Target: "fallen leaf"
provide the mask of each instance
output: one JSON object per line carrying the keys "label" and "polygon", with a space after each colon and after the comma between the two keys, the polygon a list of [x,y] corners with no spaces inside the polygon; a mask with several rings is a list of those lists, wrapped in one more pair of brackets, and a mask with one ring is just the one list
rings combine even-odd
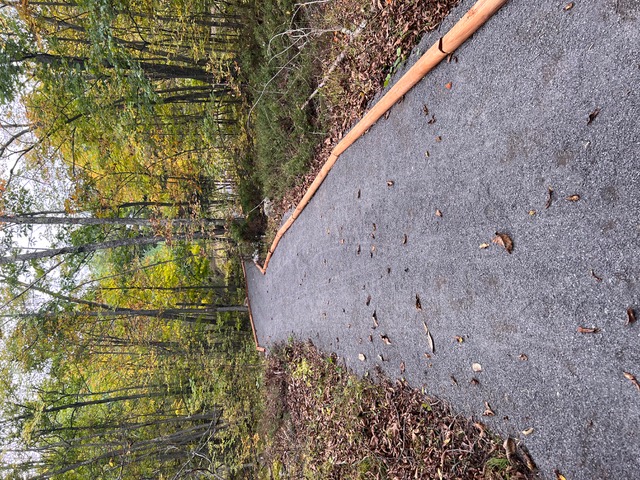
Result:
{"label": "fallen leaf", "polygon": [[556,480],[567,480],[565,476],[561,474],[558,470],[554,470],[554,474],[556,475]]}
{"label": "fallen leaf", "polygon": [[456,379],[453,375],[450,375],[450,378],[453,385],[458,385],[458,383]]}
{"label": "fallen leaf", "polygon": [[484,436],[486,427],[483,423],[479,422],[476,422],[472,424],[475,428],[479,430],[479,435],[480,437]]}
{"label": "fallen leaf", "polygon": [[464,338],[461,336],[455,336],[455,340],[459,343],[463,343],[464,342]]}
{"label": "fallen leaf", "polygon": [[390,345],[391,343],[390,339],[387,337],[389,336],[383,335],[381,333],[380,337],[382,340],[386,345]]}
{"label": "fallen leaf", "polygon": [[427,123],[430,125],[434,124],[435,122],[436,124],[436,120],[435,115],[432,115],[431,119],[429,119]]}
{"label": "fallen leaf", "polygon": [[528,360],[528,356],[526,354],[522,353],[519,355],[519,359],[523,361],[527,361]]}
{"label": "fallen leaf", "polygon": [[590,125],[596,118],[600,112],[601,109],[600,108],[596,108],[590,113],[588,118],[587,125]]}
{"label": "fallen leaf", "polygon": [[599,333],[601,329],[594,327],[591,328],[579,326],[578,325],[577,330],[579,333],[588,334]]}
{"label": "fallen leaf", "polygon": [[364,361],[366,360],[366,356],[362,353],[361,352],[358,356],[358,357],[360,361]]}
{"label": "fallen leaf", "polygon": [[531,472],[535,472],[537,469],[537,467],[532,458],[524,446],[521,446],[520,451],[520,456],[523,458],[525,463],[527,467]]}
{"label": "fallen leaf", "polygon": [[507,252],[507,253],[511,254],[513,250],[513,242],[509,235],[505,233],[496,232],[495,236],[492,240],[493,243],[503,246]]}
{"label": "fallen leaf", "polygon": [[371,295],[368,295],[367,299],[366,300],[366,306],[369,306],[371,301]]}
{"label": "fallen leaf", "polygon": [[420,311],[422,308],[421,302],[419,297],[417,293],[415,297],[416,299],[415,304],[415,308]]}
{"label": "fallen leaf", "polygon": [[379,353],[378,358],[381,362],[384,362],[385,361],[383,356],[384,355],[380,354]]}
{"label": "fallen leaf", "polygon": [[403,245],[407,243],[408,239],[408,238],[407,234],[404,234],[402,243]]}
{"label": "fallen leaf", "polygon": [[480,384],[479,380],[475,378],[473,378],[470,380],[470,384],[476,386]]}
{"label": "fallen leaf", "polygon": [[602,278],[596,275],[593,269],[591,269],[590,272],[591,276],[595,279],[596,279],[597,282],[601,282],[602,280]]}
{"label": "fallen leaf", "polygon": [[372,223],[373,232],[375,232],[377,230],[377,226],[376,223]]}
{"label": "fallen leaf", "polygon": [[423,104],[422,110],[425,116],[428,116],[429,112],[428,106],[425,104]]}
{"label": "fallen leaf", "polygon": [[374,245],[372,245],[371,249],[371,253],[375,252],[376,250],[376,246]]}
{"label": "fallen leaf", "polygon": [[427,322],[423,322],[423,324],[427,338],[428,345],[432,353],[435,353],[434,343],[433,338],[430,332],[426,323]]}
{"label": "fallen leaf", "polygon": [[357,199],[360,199],[361,197],[361,192],[360,188],[357,192]]}
{"label": "fallen leaf", "polygon": [[441,136],[437,136],[435,139],[436,142],[440,142],[442,141],[442,137]]}
{"label": "fallen leaf", "polygon": [[359,255],[360,255],[361,251],[361,246],[358,244],[356,251],[356,254]]}
{"label": "fallen leaf", "polygon": [[425,151],[425,157],[428,157],[426,158],[430,157],[430,153],[429,151]]}
{"label": "fallen leaf", "polygon": [[369,337],[369,342],[373,342],[373,338],[371,334],[369,334],[368,339]]}
{"label": "fallen leaf", "polygon": [[390,187],[394,186],[394,181],[390,180],[388,181],[387,182],[387,186]]}
{"label": "fallen leaf", "polygon": [[448,82],[445,86],[445,88],[450,90],[452,87],[452,82]]}
{"label": "fallen leaf", "polygon": [[344,239],[340,239],[340,244],[344,244],[345,242],[345,240]]}
{"label": "fallen leaf", "polygon": [[532,210],[534,209],[531,210],[527,213],[531,216],[537,215],[535,214],[537,213],[536,210]]}
{"label": "fallen leaf", "polygon": [[405,371],[405,364],[406,363],[402,362],[400,364],[400,371],[403,375]]}
{"label": "fallen leaf", "polygon": [[554,191],[552,187],[551,188],[549,185],[547,195],[548,193],[547,199],[545,205],[545,209],[547,209],[551,206],[553,199],[553,195]]}
{"label": "fallen leaf", "polygon": [[436,216],[441,218],[443,216],[441,211],[438,209],[437,208],[435,214]]}
{"label": "fallen leaf", "polygon": [[573,8],[574,4],[574,2],[569,2],[569,3],[565,5],[563,9],[566,11],[567,11]]}
{"label": "fallen leaf", "polygon": [[633,308],[629,307],[627,310],[627,321],[626,325],[630,325],[636,322],[636,316],[635,312]]}
{"label": "fallen leaf", "polygon": [[528,428],[522,431],[523,436],[524,435],[527,436],[533,433],[534,431],[534,429],[532,428]]}
{"label": "fallen leaf", "polygon": [[639,391],[640,389],[640,381],[639,383],[635,376],[630,373],[626,372],[622,372],[625,377],[626,378],[634,384]]}
{"label": "fallen leaf", "polygon": [[488,403],[489,402],[484,401],[485,406],[485,410],[482,415],[485,416],[494,416],[495,414]]}
{"label": "fallen leaf", "polygon": [[567,201],[575,202],[579,201],[581,197],[577,194],[574,194],[567,197],[566,198]]}
{"label": "fallen leaf", "polygon": [[480,249],[486,249],[491,245],[488,243],[481,243],[479,246]]}
{"label": "fallen leaf", "polygon": [[475,372],[480,372],[482,371],[482,367],[481,364],[477,363],[473,363],[472,366],[472,370]]}
{"label": "fallen leaf", "polygon": [[377,328],[379,326],[377,316],[376,310],[375,309],[372,315],[372,318],[374,326],[373,328]]}
{"label": "fallen leaf", "polygon": [[517,457],[515,456],[516,452],[516,446],[515,442],[511,437],[507,437],[503,443],[503,447],[505,451],[506,456],[508,460],[511,464],[517,463]]}

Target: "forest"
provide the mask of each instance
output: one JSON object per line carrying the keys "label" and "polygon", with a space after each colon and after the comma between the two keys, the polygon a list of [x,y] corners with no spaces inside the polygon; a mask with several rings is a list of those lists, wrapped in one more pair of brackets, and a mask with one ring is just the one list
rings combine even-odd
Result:
{"label": "forest", "polygon": [[254,466],[256,452],[252,436],[261,363],[252,346],[240,260],[249,247],[237,240],[254,238],[260,228],[248,229],[238,199],[239,120],[243,108],[237,56],[247,5],[241,0],[1,0],[0,5],[0,278],[0,397],[1,478],[123,479],[234,478]]}

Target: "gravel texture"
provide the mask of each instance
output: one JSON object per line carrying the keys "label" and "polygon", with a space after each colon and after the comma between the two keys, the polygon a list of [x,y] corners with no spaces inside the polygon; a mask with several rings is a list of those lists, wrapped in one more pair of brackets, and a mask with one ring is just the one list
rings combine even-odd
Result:
{"label": "gravel texture", "polygon": [[[408,382],[448,401],[456,410],[485,422],[498,433],[521,439],[532,454],[544,478],[553,478],[555,468],[569,479],[640,478],[640,392],[622,373],[628,372],[640,378],[640,322],[627,326],[627,308],[640,312],[640,0],[577,2],[567,11],[564,2],[512,0],[456,53],[458,61],[439,65],[361,139],[344,153],[310,204],[281,242],[264,276],[248,264],[249,297],[259,340],[265,347],[288,338],[311,339],[320,349],[335,352],[361,374],[379,364],[392,378],[400,376],[403,361]],[[465,0],[440,27],[444,33],[473,3]],[[497,231],[510,235],[514,245],[512,253],[491,242]],[[428,35],[409,61],[414,61],[441,33]],[[435,353],[430,354],[423,321],[433,337]],[[597,333],[578,333],[579,326],[599,329]],[[487,401],[496,415],[482,416]],[[552,204],[546,209],[549,187],[553,188]],[[471,363],[480,363],[483,371],[474,373]],[[579,194],[579,201],[565,200]]]}

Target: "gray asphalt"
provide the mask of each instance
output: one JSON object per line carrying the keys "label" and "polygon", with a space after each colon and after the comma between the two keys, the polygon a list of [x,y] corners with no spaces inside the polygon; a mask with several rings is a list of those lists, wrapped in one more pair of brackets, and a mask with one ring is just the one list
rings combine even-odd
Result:
{"label": "gray asphalt", "polygon": [[[522,440],[547,479],[556,468],[569,479],[640,479],[640,392],[622,373],[629,372],[640,378],[640,322],[627,326],[627,307],[640,311],[640,0],[576,1],[572,10],[564,11],[565,2],[512,0],[457,52],[458,61],[438,66],[359,141],[343,154],[314,199],[281,242],[264,277],[248,264],[249,297],[260,342],[266,346],[293,337],[311,340],[324,351],[334,351],[360,374],[379,365],[393,378],[401,376],[400,365],[404,361],[408,382],[448,401],[458,411],[486,423],[498,433]],[[513,254],[490,242],[496,232],[506,232],[514,240]],[[445,32],[473,3],[464,0],[440,29]],[[425,38],[409,62],[441,35],[435,32]],[[436,347],[430,359],[423,323],[428,325]],[[599,328],[598,333],[578,333],[578,326]],[[549,186],[554,190],[552,204],[545,209]],[[482,416],[487,401],[496,415]],[[483,371],[474,373],[471,363],[480,363]],[[589,115],[598,108],[600,113],[588,125]],[[573,203],[565,198],[576,193],[581,199]],[[379,335],[387,335],[392,343],[386,346]],[[373,311],[380,325],[374,330]],[[416,295],[423,309],[416,309]]]}

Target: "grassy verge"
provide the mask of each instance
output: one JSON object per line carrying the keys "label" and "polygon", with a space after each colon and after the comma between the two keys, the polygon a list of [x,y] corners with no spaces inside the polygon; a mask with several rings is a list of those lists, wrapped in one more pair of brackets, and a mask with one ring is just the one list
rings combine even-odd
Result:
{"label": "grassy verge", "polygon": [[363,479],[376,478],[487,479],[533,478],[527,468],[513,456],[511,462],[507,457],[501,440],[492,434],[479,422],[474,423],[453,413],[442,401],[429,397],[401,382],[393,383],[381,376],[374,382],[356,377],[331,356],[325,356],[309,344],[291,343],[275,350],[269,358],[265,378],[265,407],[260,430],[266,447],[263,456],[265,465],[264,478]]}

